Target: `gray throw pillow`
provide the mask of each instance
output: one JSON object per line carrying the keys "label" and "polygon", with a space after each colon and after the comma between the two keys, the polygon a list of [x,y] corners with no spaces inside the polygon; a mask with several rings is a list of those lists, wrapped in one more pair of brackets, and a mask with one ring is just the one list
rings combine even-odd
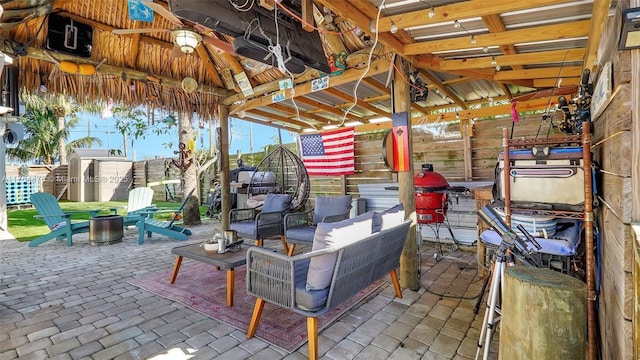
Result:
{"label": "gray throw pillow", "polygon": [[351,207],[352,197],[350,194],[345,196],[320,196],[316,197],[315,202],[313,221],[313,225],[315,225],[323,220],[323,218],[327,216],[338,215],[342,214],[350,210]]}
{"label": "gray throw pillow", "polygon": [[[354,218],[332,223],[319,223],[317,226],[312,247],[312,251],[324,249],[338,249],[365,238],[371,235],[373,212],[368,212]],[[337,257],[337,253],[333,253],[314,257],[311,259],[307,276],[306,287],[307,290],[321,290],[326,288],[330,285]]]}
{"label": "gray throw pillow", "polygon": [[291,202],[291,196],[287,194],[279,194],[269,193],[265,197],[262,209],[262,212],[281,212],[286,210],[290,208]]}
{"label": "gray throw pillow", "polygon": [[404,208],[402,202],[380,213],[375,213],[373,220],[373,227],[372,232],[374,233],[394,227],[403,223],[405,218]]}

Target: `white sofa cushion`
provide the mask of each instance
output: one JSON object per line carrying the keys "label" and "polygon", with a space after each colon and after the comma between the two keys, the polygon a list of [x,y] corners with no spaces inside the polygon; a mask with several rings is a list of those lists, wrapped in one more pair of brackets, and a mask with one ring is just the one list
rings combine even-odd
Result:
{"label": "white sofa cushion", "polygon": [[[312,246],[312,251],[324,249],[338,249],[365,238],[372,234],[372,224],[373,212],[367,212],[356,217],[339,222],[329,223],[319,223],[316,229]],[[321,290],[327,288],[330,284],[337,257],[337,253],[333,253],[314,257],[311,259],[307,276],[306,287],[307,290]]]}
{"label": "white sofa cushion", "polygon": [[405,219],[405,215],[404,208],[402,202],[380,213],[375,213],[373,221],[373,228],[372,232],[374,233],[394,227],[403,223]]}

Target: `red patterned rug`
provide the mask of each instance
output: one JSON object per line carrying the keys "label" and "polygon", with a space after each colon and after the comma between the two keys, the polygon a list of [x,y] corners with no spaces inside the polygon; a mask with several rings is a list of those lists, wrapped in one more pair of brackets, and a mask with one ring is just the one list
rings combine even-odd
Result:
{"label": "red patterned rug", "polygon": [[[256,298],[246,294],[246,278],[245,266],[235,269],[235,285],[234,304],[231,308],[226,306],[226,269],[216,270],[212,265],[188,261],[182,265],[175,283],[169,284],[171,270],[132,280],[130,283],[157,295],[180,303],[242,331],[246,332],[249,324]],[[265,341],[290,352],[295,351],[307,341],[306,318],[289,310],[270,304],[266,303],[255,335]],[[378,291],[384,281],[380,280],[354,296],[328,313],[318,319],[319,331],[329,326],[354,306]]]}

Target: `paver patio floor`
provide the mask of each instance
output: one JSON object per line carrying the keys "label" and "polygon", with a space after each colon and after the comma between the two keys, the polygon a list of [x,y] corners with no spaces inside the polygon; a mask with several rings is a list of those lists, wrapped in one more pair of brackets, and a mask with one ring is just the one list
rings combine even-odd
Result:
{"label": "paver patio floor", "polygon": [[[197,243],[212,234],[212,229],[220,224],[210,221],[201,225],[189,227],[194,233],[187,242],[179,242],[156,234],[142,245],[137,245],[137,229],[127,229],[122,243],[105,246],[89,246],[86,233],[75,235],[73,247],[67,247],[64,242],[50,241],[33,249],[12,239],[0,240],[0,359],[270,359],[306,359],[308,352],[306,344],[290,354],[259,339],[246,339],[246,332],[237,330],[182,305],[154,295],[128,283],[130,279],[172,268],[175,257],[171,253],[172,247],[189,243]],[[474,359],[484,312],[484,304],[478,316],[472,312],[483,282],[477,275],[475,253],[461,250],[447,254],[442,261],[436,262],[433,256],[435,247],[428,243],[420,246],[421,263],[419,291],[403,290],[403,299],[397,299],[390,283],[386,282],[381,292],[354,308],[319,335],[319,351],[322,359]],[[492,358],[497,358],[497,335],[491,346]],[[279,240],[273,242],[272,247],[280,249]]]}

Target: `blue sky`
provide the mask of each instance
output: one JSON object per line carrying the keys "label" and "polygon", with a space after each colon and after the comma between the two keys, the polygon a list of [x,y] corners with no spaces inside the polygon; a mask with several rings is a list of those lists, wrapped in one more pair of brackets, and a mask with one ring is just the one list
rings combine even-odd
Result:
{"label": "blue sky", "polygon": [[[230,154],[235,154],[239,149],[245,154],[250,153],[252,147],[254,152],[261,151],[265,146],[277,144],[278,134],[278,129],[271,127],[247,122],[240,119],[230,118]],[[87,136],[88,132],[93,136],[101,138],[103,143],[100,148],[118,149],[123,150],[123,139],[115,127],[116,122],[115,118],[102,119],[99,114],[78,113],[79,125],[71,130],[71,140]],[[177,124],[171,128],[171,133],[159,136],[151,133],[146,135],[145,139],[140,138],[134,142],[136,160],[140,160],[158,157],[175,157],[174,151],[178,149],[177,142]],[[209,149],[209,130],[206,124],[204,129],[197,128],[198,121],[194,121],[198,135],[196,141],[196,148]],[[290,132],[281,130],[283,144],[297,141]],[[129,159],[133,159],[130,153]],[[170,142],[174,145],[169,147]]]}

